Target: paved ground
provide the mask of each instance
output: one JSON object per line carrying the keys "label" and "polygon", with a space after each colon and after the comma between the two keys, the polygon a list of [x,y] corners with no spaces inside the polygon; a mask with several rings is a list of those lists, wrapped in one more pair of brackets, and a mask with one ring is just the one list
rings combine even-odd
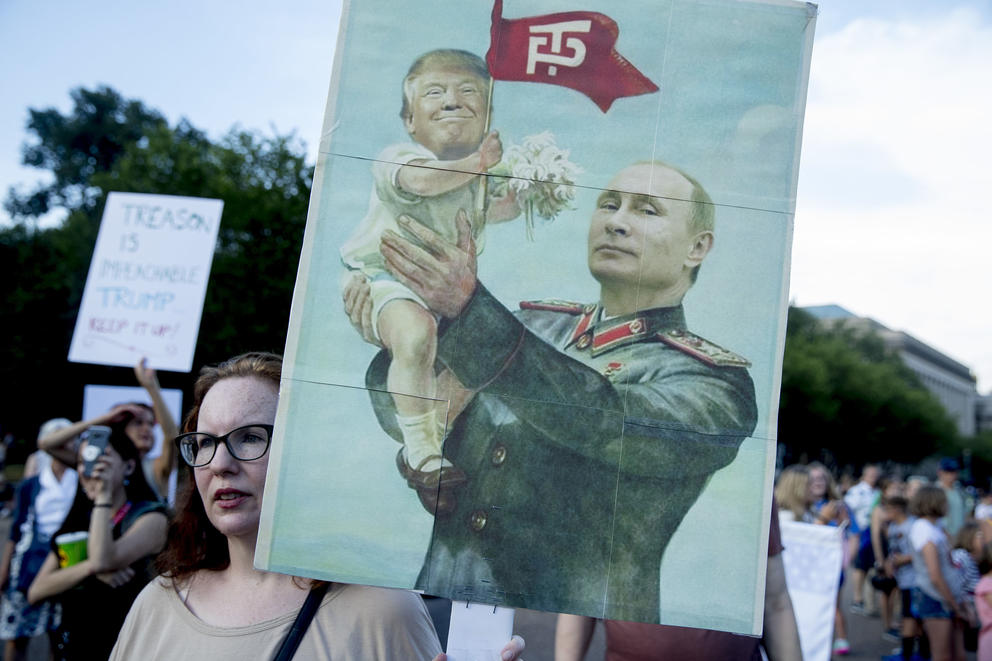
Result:
{"label": "paved ground", "polygon": [[[851,595],[850,581],[845,581],[842,597],[844,616],[851,648],[851,654],[844,657],[833,655],[833,661],[845,659],[852,661],[878,661],[884,655],[891,654],[899,644],[882,639],[882,624],[879,616],[864,616],[851,614],[849,610]],[[515,629],[527,642],[526,661],[553,661],[554,615],[535,611],[517,610]],[[603,627],[598,626],[589,652],[585,658],[590,661],[601,661],[604,657]],[[968,654],[969,661],[973,661],[976,655]]]}

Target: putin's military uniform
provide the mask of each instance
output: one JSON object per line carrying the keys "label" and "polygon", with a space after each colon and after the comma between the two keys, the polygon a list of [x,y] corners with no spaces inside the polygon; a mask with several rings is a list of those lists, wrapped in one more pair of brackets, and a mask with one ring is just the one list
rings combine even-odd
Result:
{"label": "putin's military uniform", "polygon": [[[427,592],[464,600],[644,621],[658,621],[659,565],[667,543],[713,473],[733,460],[742,441],[753,432],[757,416],[752,382],[743,359],[688,332],[681,306],[652,309],[603,321],[599,306],[546,301],[526,305],[514,316],[480,285],[459,318],[441,323],[437,358],[476,394],[452,426],[445,443],[444,454],[469,477],[457,494],[453,511],[436,516],[432,541],[417,586]],[[388,358],[383,352],[370,365],[367,380],[381,426],[396,437],[392,400],[384,388]]]}

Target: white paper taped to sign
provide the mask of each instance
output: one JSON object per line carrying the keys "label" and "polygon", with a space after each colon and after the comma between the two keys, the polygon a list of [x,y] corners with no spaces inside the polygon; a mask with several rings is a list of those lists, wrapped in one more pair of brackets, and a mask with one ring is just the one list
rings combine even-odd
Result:
{"label": "white paper taped to sign", "polygon": [[222,200],[175,196],[112,192],[108,196],[83,295],[69,352],[69,361],[132,367],[144,355],[152,368],[186,372],[191,370],[206,288],[223,207]]}
{"label": "white paper taped to sign", "polygon": [[458,601],[452,601],[447,647],[447,656],[450,661],[500,661],[500,651],[511,638],[515,609]]}

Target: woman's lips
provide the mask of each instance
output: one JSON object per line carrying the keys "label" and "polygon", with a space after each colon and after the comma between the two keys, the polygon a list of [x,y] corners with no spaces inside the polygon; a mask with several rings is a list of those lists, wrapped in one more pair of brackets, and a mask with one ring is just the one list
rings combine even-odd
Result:
{"label": "woman's lips", "polygon": [[235,489],[220,489],[215,491],[213,500],[219,507],[228,509],[237,507],[249,497],[249,494]]}

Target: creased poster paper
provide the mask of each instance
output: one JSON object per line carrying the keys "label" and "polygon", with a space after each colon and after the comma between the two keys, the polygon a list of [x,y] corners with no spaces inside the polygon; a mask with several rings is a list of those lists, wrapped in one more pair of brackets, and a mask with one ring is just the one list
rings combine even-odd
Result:
{"label": "creased poster paper", "polygon": [[[504,2],[497,20],[525,20],[534,34],[534,82],[500,80],[500,66],[482,59],[495,42],[492,5],[441,2],[384,13],[374,3],[351,1],[344,11],[288,337],[283,382],[256,560],[265,568],[341,581],[422,589],[465,601],[754,633],[760,632],[778,398],[798,160],[815,6],[790,2]],[[615,23],[618,40],[610,47],[658,89],[597,104],[585,92],[548,82],[551,53],[560,77],[589,47],[585,24],[562,27],[562,12],[594,12]],[[371,306],[355,316],[388,352],[364,340],[344,311],[357,279]],[[424,378],[427,385],[403,384],[396,374]],[[445,274],[458,276],[435,281],[430,256]],[[403,261],[416,272],[395,275]],[[540,197],[525,197],[529,181]],[[515,55],[527,70],[527,51]]]}

